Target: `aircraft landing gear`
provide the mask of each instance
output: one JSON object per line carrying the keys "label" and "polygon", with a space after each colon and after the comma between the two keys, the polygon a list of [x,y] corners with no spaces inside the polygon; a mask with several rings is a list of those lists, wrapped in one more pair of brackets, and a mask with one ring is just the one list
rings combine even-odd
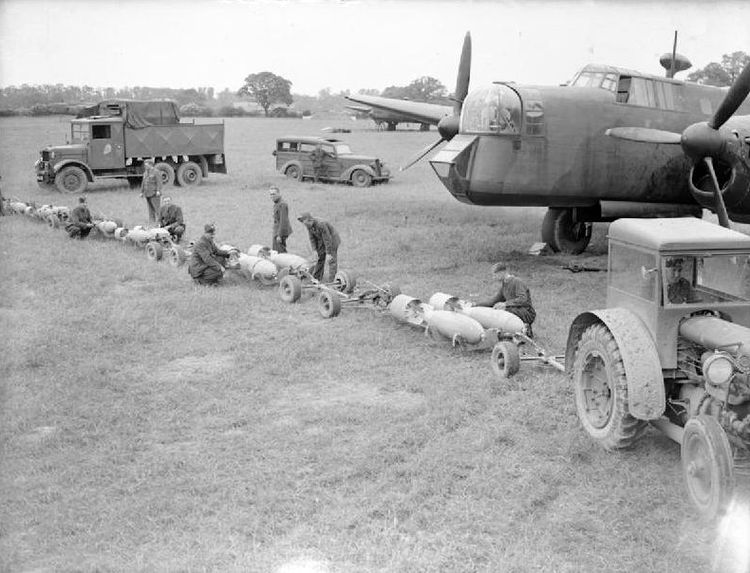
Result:
{"label": "aircraft landing gear", "polygon": [[542,227],[542,240],[555,252],[570,254],[579,254],[583,252],[590,242],[592,231],[592,222],[574,221],[573,209],[567,208],[549,208],[545,216]]}

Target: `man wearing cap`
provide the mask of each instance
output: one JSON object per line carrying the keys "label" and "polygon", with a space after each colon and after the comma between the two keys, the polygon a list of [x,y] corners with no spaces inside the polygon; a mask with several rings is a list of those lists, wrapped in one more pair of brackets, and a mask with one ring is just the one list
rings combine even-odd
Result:
{"label": "man wearing cap", "polygon": [[326,260],[328,260],[329,270],[329,282],[333,282],[337,271],[337,252],[340,242],[340,238],[334,227],[330,223],[314,218],[309,212],[305,212],[297,219],[307,227],[312,248],[317,254],[317,259],[312,273],[314,278],[319,281],[323,280],[324,269]]}
{"label": "man wearing cap", "polygon": [[517,277],[511,273],[507,264],[502,261],[492,266],[492,274],[499,283],[499,291],[490,299],[476,303],[475,306],[490,307],[505,310],[519,317],[525,323],[528,337],[533,337],[532,324],[537,316],[533,307],[528,287]]}
{"label": "man wearing cap", "polygon": [[682,275],[684,262],[684,259],[680,257],[671,257],[666,261],[665,265],[667,269],[667,298],[669,303],[676,304],[699,302],[701,299],[695,295],[689,280]]}
{"label": "man wearing cap", "polygon": [[282,198],[278,187],[274,185],[270,187],[270,196],[274,204],[273,211],[273,228],[272,249],[280,253],[287,253],[286,241],[292,230],[288,214],[288,205]]}
{"label": "man wearing cap", "polygon": [[163,183],[160,171],[155,169],[153,159],[145,159],[143,163],[144,169],[144,174],[142,179],[140,196],[145,198],[148,206],[150,222],[157,222],[157,218],[159,211],[161,190]]}
{"label": "man wearing cap", "polygon": [[159,221],[160,227],[167,229],[174,242],[179,243],[186,228],[184,223],[182,209],[178,206],[172,203],[171,197],[167,196],[163,198],[162,205],[159,210]]}
{"label": "man wearing cap", "polygon": [[219,283],[225,273],[224,260],[230,255],[219,250],[214,242],[215,228],[214,224],[206,224],[204,227],[204,233],[200,239],[194,244],[191,256],[189,262],[188,271],[190,275],[198,284],[207,285],[215,285]]}
{"label": "man wearing cap", "polygon": [[86,197],[82,195],[79,199],[79,204],[71,212],[67,223],[65,229],[70,238],[84,239],[88,236],[94,226],[90,212],[86,204]]}

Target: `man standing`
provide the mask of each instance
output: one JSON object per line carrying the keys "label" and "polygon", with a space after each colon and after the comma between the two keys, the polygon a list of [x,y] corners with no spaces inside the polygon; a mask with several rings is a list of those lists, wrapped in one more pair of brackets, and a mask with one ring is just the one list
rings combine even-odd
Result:
{"label": "man standing", "polygon": [[337,271],[337,252],[340,242],[340,238],[336,230],[330,223],[314,218],[309,212],[305,212],[297,219],[307,227],[312,248],[317,254],[317,258],[315,266],[312,272],[314,278],[320,282],[323,278],[325,263],[328,259],[329,271],[329,282],[333,282]]}
{"label": "man standing", "polygon": [[156,170],[152,159],[144,159],[144,174],[142,179],[140,196],[145,198],[148,206],[150,222],[157,222],[157,217],[159,212],[161,191],[163,183],[160,171]]}
{"label": "man standing", "polygon": [[321,178],[323,174],[324,166],[324,162],[326,154],[319,143],[311,153],[311,159],[313,167],[314,173],[314,179],[317,183]]}
{"label": "man standing", "polygon": [[84,195],[79,198],[79,204],[71,212],[67,223],[65,229],[70,238],[76,238],[81,239],[86,238],[94,227],[90,212],[86,204],[86,199]]}
{"label": "man standing", "polygon": [[519,317],[524,322],[528,336],[533,337],[532,324],[537,316],[532,304],[529,288],[521,280],[511,273],[507,264],[502,261],[492,266],[492,274],[499,283],[499,289],[495,296],[490,299],[476,303],[475,306],[490,307],[507,311]]}
{"label": "man standing", "polygon": [[292,230],[288,215],[288,205],[282,198],[279,189],[275,186],[270,186],[270,195],[274,204],[273,211],[273,228],[272,249],[280,253],[287,253],[286,241]]}
{"label": "man standing", "polygon": [[163,198],[162,205],[159,211],[159,226],[168,230],[172,239],[175,243],[179,243],[186,227],[184,223],[182,209],[178,206],[172,203],[171,197],[168,196]]}
{"label": "man standing", "polygon": [[219,250],[214,242],[215,228],[214,224],[206,224],[204,227],[204,234],[194,245],[189,262],[188,271],[190,275],[198,284],[207,285],[215,285],[219,283],[225,273],[224,260],[229,257],[229,253],[225,253]]}

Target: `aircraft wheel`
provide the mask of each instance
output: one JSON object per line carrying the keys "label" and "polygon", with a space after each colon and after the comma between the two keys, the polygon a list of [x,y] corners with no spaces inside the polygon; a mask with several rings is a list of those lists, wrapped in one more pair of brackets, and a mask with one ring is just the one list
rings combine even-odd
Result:
{"label": "aircraft wheel", "polygon": [[283,301],[292,303],[297,301],[301,298],[302,290],[302,283],[300,279],[291,275],[287,275],[279,282],[279,293],[280,297]]}
{"label": "aircraft wheel", "polygon": [[341,311],[341,301],[338,295],[326,291],[320,293],[318,303],[319,311],[324,318],[331,318],[339,315]]}
{"label": "aircraft wheel", "polygon": [[174,184],[175,180],[175,172],[174,168],[170,163],[164,162],[159,162],[154,165],[154,169],[158,170],[161,177],[163,186],[168,186]]}
{"label": "aircraft wheel", "polygon": [[163,250],[162,245],[154,241],[149,241],[146,246],[146,254],[148,259],[152,261],[157,261],[161,260],[163,254]]}
{"label": "aircraft wheel", "polygon": [[542,240],[549,245],[553,251],[568,254],[579,254],[583,252],[590,242],[592,231],[592,222],[574,222],[572,209],[549,208],[545,216],[542,227]]}
{"label": "aircraft wheel", "polygon": [[353,293],[357,283],[357,278],[354,273],[345,271],[337,271],[334,278],[333,288],[347,294]]}
{"label": "aircraft wheel", "polygon": [[493,348],[491,358],[491,368],[498,378],[503,380],[509,378],[518,372],[520,368],[520,356],[518,347],[514,343],[507,341],[500,341]]}
{"label": "aircraft wheel", "polygon": [[705,415],[700,415],[689,420],[685,426],[681,448],[681,460],[689,497],[703,517],[710,520],[723,513],[730,503],[734,486],[733,463],[733,455],[726,433],[715,418]]}

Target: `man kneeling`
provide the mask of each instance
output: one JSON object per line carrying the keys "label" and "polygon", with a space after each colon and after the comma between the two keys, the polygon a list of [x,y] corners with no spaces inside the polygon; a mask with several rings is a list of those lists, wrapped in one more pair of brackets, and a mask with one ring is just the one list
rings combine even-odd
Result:
{"label": "man kneeling", "polygon": [[503,262],[493,264],[492,271],[493,276],[499,284],[499,288],[494,297],[474,304],[477,306],[490,307],[507,311],[517,316],[525,323],[526,333],[529,337],[533,337],[532,324],[537,316],[532,304],[529,289],[520,279],[511,273],[508,265]]}
{"label": "man kneeling", "polygon": [[86,200],[85,196],[80,196],[78,206],[73,209],[65,228],[70,238],[75,238],[82,239],[87,237],[94,226],[90,212],[86,204]]}
{"label": "man kneeling", "polygon": [[186,228],[184,223],[182,209],[171,201],[171,197],[164,197],[159,212],[159,221],[160,227],[167,229],[174,242],[179,243]]}
{"label": "man kneeling", "polygon": [[198,284],[207,285],[217,285],[221,280],[225,271],[225,261],[229,254],[220,251],[214,242],[215,228],[214,224],[206,224],[204,227],[204,235],[194,244],[188,267],[188,271],[190,275]]}

